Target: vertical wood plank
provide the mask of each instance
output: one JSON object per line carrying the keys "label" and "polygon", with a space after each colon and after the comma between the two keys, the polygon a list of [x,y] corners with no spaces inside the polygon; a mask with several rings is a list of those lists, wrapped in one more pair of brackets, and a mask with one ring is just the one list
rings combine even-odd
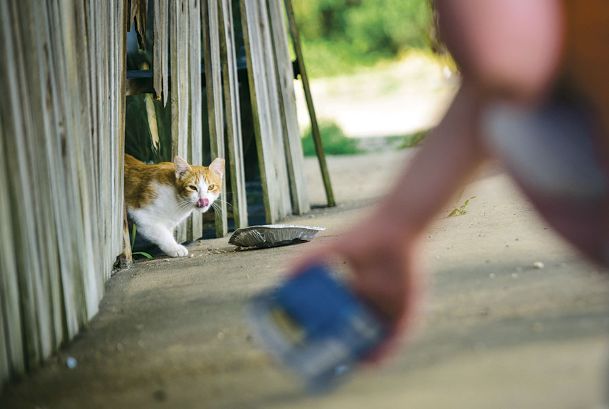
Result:
{"label": "vertical wood plank", "polygon": [[[210,137],[210,150],[212,159],[219,157],[225,159],[224,129],[220,56],[220,47],[218,13],[218,4],[216,0],[209,0],[206,7],[202,8],[203,15],[204,39],[204,52],[206,87],[208,114],[208,125]],[[220,211],[214,208],[216,235],[218,237],[224,237],[227,233],[226,190],[226,183],[222,183],[222,188],[221,199],[218,204]]]}
{"label": "vertical wood plank", "polygon": [[244,163],[240,114],[239,89],[235,48],[235,40],[233,23],[232,0],[219,0],[220,43],[225,114],[228,163],[230,169],[233,217],[235,228],[242,228],[248,226],[247,200],[245,186]]}
{"label": "vertical wood plank", "polygon": [[250,90],[250,100],[254,127],[265,209],[265,215],[267,223],[274,223],[289,213],[291,206],[288,187],[282,136],[279,134],[281,126],[277,115],[276,92],[270,93],[276,85],[273,76],[272,84],[269,83],[270,73],[274,69],[273,65],[269,65],[267,50],[271,47],[265,5],[257,0],[241,0],[241,14],[248,69],[248,79]]}
{"label": "vertical wood plank", "polygon": [[[188,0],[178,0],[170,3],[170,21],[171,79],[172,141],[172,148],[173,156],[180,156],[186,160],[189,156],[188,152],[189,142],[188,132],[189,96],[188,27],[189,22],[188,15]],[[176,232],[176,238],[178,242],[184,242],[188,240],[192,240],[192,236],[189,237],[188,230],[189,222],[178,225]]]}
{"label": "vertical wood plank", "polygon": [[280,217],[282,218],[292,213],[288,176],[285,153],[286,151],[284,143],[281,115],[278,96],[279,94],[277,87],[278,68],[273,57],[273,52],[267,51],[273,49],[273,45],[271,39],[271,24],[266,3],[264,0],[259,0],[257,3],[258,18],[261,37],[261,50],[262,60],[261,75],[266,76],[266,95],[267,109],[269,110],[270,126],[269,131],[272,142],[273,156],[273,165],[275,169],[276,182],[279,192],[279,199],[278,203],[280,211]]}
{"label": "vertical wood plank", "polygon": [[161,39],[161,55],[162,67],[161,71],[162,77],[163,99],[163,105],[166,106],[169,95],[169,74],[170,54],[169,47],[170,29],[169,25],[170,23],[169,0],[159,0],[160,4],[160,12],[161,30],[162,34]]}
{"label": "vertical wood plank", "polygon": [[290,193],[292,200],[292,207],[295,214],[302,214],[308,212],[310,208],[304,172],[304,164],[302,146],[296,110],[293,71],[289,53],[286,27],[284,23],[284,16],[280,0],[267,0],[269,15],[274,63],[277,68],[277,85],[282,133],[284,138],[285,154],[289,179]]}
{"label": "vertical wood plank", "polygon": [[[2,341],[0,348],[0,360],[4,361],[0,366],[0,383],[11,374],[22,374],[25,370],[25,366],[23,346],[23,337],[21,323],[21,313],[19,305],[18,270],[15,258],[16,252],[13,241],[15,233],[10,221],[13,220],[9,198],[9,188],[8,171],[5,166],[8,161],[4,145],[8,140],[8,135],[3,131],[9,127],[3,120],[4,112],[0,112],[0,220],[4,221],[0,226],[0,337]],[[6,56],[4,30],[0,30],[0,56]],[[4,64],[0,64],[0,82],[5,82],[7,75]],[[0,15],[4,15],[6,4],[0,4]]]}
{"label": "vertical wood plank", "polygon": [[[113,261],[122,249],[122,162],[124,110],[126,3],[122,0],[110,4],[89,0],[74,2],[50,0],[41,4],[33,0],[9,0],[0,3],[0,87],[6,91],[4,104],[0,104],[0,246],[0,383],[8,376],[35,367],[72,336],[96,313],[103,291],[103,283],[111,274]],[[31,180],[36,180],[36,189],[31,189]]]}
{"label": "vertical wood plank", "polygon": [[[189,147],[190,155],[188,159],[192,164],[198,165],[202,165],[203,157],[202,108],[201,60],[201,0],[189,0],[189,57],[190,87],[189,91],[190,99],[190,145]],[[193,212],[190,228],[192,239],[200,239],[203,235],[203,215],[198,212]]]}
{"label": "vertical wood plank", "polygon": [[[18,284],[24,335],[24,349],[26,360],[26,367],[33,368],[42,360],[41,336],[37,321],[37,305],[36,298],[40,274],[40,260],[36,257],[28,257],[29,254],[37,254],[33,239],[36,233],[35,222],[32,206],[18,206],[18,203],[33,203],[33,198],[29,189],[20,189],[21,184],[30,179],[31,172],[28,165],[29,161],[25,149],[24,143],[14,144],[6,143],[5,148],[7,152],[7,165],[15,177],[9,178],[9,188],[13,218],[18,228],[14,229],[16,248],[15,256],[19,273]],[[3,15],[2,27],[6,29],[7,37],[4,45],[13,64],[8,64],[9,76],[6,83],[8,94],[5,103],[1,104],[3,111],[8,110],[7,115],[12,123],[12,134],[17,141],[26,141],[32,125],[27,105],[22,101],[21,96],[27,96],[26,79],[26,63],[23,51],[25,39],[19,29],[12,23],[22,21],[21,11],[15,3],[9,3],[8,15]]]}

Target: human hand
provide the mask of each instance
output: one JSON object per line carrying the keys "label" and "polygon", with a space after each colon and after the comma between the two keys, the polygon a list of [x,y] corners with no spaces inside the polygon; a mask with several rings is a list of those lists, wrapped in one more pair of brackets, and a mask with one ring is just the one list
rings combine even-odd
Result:
{"label": "human hand", "polygon": [[373,308],[388,325],[390,334],[386,341],[367,358],[372,361],[376,361],[384,357],[396,344],[402,334],[408,333],[415,315],[417,303],[420,297],[420,273],[416,263],[416,239],[408,234],[392,217],[378,210],[337,238],[325,242],[313,248],[297,261],[294,271],[297,273],[310,265],[322,263],[343,262],[347,264],[351,273],[348,279],[348,284],[352,290]]}

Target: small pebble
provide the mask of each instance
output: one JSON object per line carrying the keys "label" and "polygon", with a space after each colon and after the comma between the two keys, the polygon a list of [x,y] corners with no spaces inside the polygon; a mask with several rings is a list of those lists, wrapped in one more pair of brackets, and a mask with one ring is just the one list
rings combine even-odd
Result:
{"label": "small pebble", "polygon": [[512,273],[511,275],[513,279],[517,279],[518,278],[518,274],[516,273]]}
{"label": "small pebble", "polygon": [[222,340],[224,337],[225,335],[222,331],[218,333],[217,336],[218,340]]}
{"label": "small pebble", "polygon": [[194,258],[195,257],[194,254],[191,253],[189,256],[189,258]]}
{"label": "small pebble", "polygon": [[73,369],[77,367],[78,363],[77,359],[75,357],[69,356],[68,356],[65,363],[67,368],[69,369]]}
{"label": "small pebble", "polygon": [[544,267],[544,263],[539,261],[533,263],[533,267],[536,269],[543,269]]}
{"label": "small pebble", "polygon": [[489,276],[489,278],[494,279],[496,275],[494,274],[496,273],[490,273]]}

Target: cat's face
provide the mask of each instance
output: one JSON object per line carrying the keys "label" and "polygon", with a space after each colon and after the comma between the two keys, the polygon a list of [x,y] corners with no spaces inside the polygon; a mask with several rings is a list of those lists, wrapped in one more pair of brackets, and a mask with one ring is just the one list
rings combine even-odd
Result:
{"label": "cat's face", "polygon": [[179,196],[184,206],[191,206],[202,212],[206,212],[220,195],[222,184],[222,177],[224,173],[224,160],[220,158],[216,158],[208,167],[200,166],[192,166],[180,157],[177,157],[173,160],[176,167],[176,188]]}

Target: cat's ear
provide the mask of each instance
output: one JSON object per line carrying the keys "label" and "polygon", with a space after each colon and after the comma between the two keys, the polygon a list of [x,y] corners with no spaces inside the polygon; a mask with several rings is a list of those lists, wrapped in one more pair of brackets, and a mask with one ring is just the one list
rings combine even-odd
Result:
{"label": "cat's ear", "polygon": [[209,169],[221,177],[223,176],[225,168],[225,160],[221,158],[217,158],[209,165]]}
{"label": "cat's ear", "polygon": [[176,170],[175,169],[176,178],[179,179],[183,177],[185,173],[191,170],[190,165],[187,163],[188,162],[179,156],[174,157],[174,162]]}

